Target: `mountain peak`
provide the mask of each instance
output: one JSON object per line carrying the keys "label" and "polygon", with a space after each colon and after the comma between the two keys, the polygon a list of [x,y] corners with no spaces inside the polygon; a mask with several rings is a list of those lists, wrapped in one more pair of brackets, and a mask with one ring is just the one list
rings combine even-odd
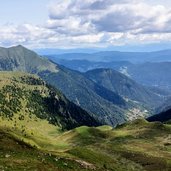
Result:
{"label": "mountain peak", "polygon": [[[7,48],[10,49],[14,49],[19,50],[17,49],[24,50],[31,51],[31,50],[20,44],[18,45]],[[33,52],[33,51],[32,50],[32,52]],[[34,51],[34,53],[35,53],[35,52]]]}
{"label": "mountain peak", "polygon": [[30,50],[21,45],[17,45],[9,48],[0,48],[0,62],[2,65],[0,66],[0,70],[7,70],[16,71],[16,70],[25,72],[34,73],[38,73],[43,71],[58,72],[57,65],[44,58],[41,57],[33,51]]}
{"label": "mountain peak", "polygon": [[24,46],[20,44],[16,46],[14,47],[24,47]]}
{"label": "mountain peak", "polygon": [[18,44],[20,45],[14,46],[13,47],[17,48],[21,48],[28,49],[22,45]]}
{"label": "mountain peak", "polygon": [[2,49],[7,49],[5,50],[10,49],[17,48],[21,48],[29,50],[30,49],[28,49],[22,45],[19,44],[19,45],[7,47],[0,47]]}

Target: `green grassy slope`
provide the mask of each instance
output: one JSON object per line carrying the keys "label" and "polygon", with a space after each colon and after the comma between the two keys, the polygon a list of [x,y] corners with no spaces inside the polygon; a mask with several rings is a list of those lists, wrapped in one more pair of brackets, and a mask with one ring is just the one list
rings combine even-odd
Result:
{"label": "green grassy slope", "polygon": [[[91,118],[84,118],[87,113],[83,110],[75,108],[67,108],[69,102],[58,92],[55,93],[56,105],[61,101],[65,103],[58,108],[57,113],[53,113],[52,110],[48,110],[47,105],[50,103],[44,103],[42,99],[50,97],[49,92],[54,92],[40,79],[38,77],[22,73],[1,72],[0,75],[0,170],[9,171],[13,171],[24,170],[29,171],[38,170],[42,171],[46,170],[55,171],[88,171],[92,170],[99,171],[139,171],[143,170],[152,171],[167,171],[171,170],[171,125],[158,123],[149,123],[144,120],[139,120],[119,126],[114,129],[109,126],[92,127],[84,126],[69,130],[70,131],[64,130],[67,124],[70,125],[84,121]],[[76,110],[80,115],[75,118]],[[84,116],[82,121],[77,119],[82,116]],[[72,117],[68,117],[67,112],[68,111]],[[32,94],[36,89],[36,94]],[[75,111],[72,116],[71,111]],[[94,120],[89,120],[90,124]],[[58,120],[55,120],[56,116]]]}
{"label": "green grassy slope", "polygon": [[61,155],[54,155],[47,151],[39,150],[29,145],[22,140],[20,139],[15,138],[8,133],[3,130],[0,129],[0,170],[9,171],[24,171],[22,170],[29,171],[34,171],[32,170],[39,171],[63,171],[80,170],[84,171],[86,170],[90,170],[86,164],[82,165],[79,161],[76,161],[70,158],[64,157],[59,156]]}
{"label": "green grassy slope", "polygon": [[94,125],[96,126],[100,124],[91,116],[88,113],[66,99],[59,91],[48,85],[42,80],[39,77],[23,73],[13,72],[0,72],[0,109],[1,107],[0,114],[2,120],[8,120],[14,122],[14,128],[18,128],[18,122],[23,122],[24,126],[26,121],[28,123],[31,121],[38,122],[38,119],[45,120],[54,125],[58,126],[62,129],[70,129],[78,126],[85,125],[91,126]]}
{"label": "green grassy slope", "polygon": [[[139,120],[120,126],[113,130],[110,126],[96,127],[88,127],[84,126],[65,132],[54,131],[56,129],[48,128],[49,132],[45,131],[41,135],[45,134],[47,140],[42,143],[42,137],[38,137],[40,129],[34,136],[34,139],[26,138],[22,135],[18,136],[18,132],[11,130],[9,126],[8,129],[0,128],[0,139],[1,137],[0,146],[1,147],[0,154],[0,164],[1,168],[6,168],[6,170],[10,170],[10,168],[14,168],[17,170],[21,170],[25,167],[25,170],[33,170],[34,167],[38,170],[77,170],[81,170],[114,171],[136,171],[145,170],[149,171],[154,170],[158,171],[171,170],[171,136],[170,138],[171,129],[171,125],[164,125],[160,123],[149,123],[143,120]],[[34,143],[39,143],[39,146],[35,147]],[[40,163],[43,159],[43,161],[40,167]],[[32,143],[29,143],[31,139]]]}

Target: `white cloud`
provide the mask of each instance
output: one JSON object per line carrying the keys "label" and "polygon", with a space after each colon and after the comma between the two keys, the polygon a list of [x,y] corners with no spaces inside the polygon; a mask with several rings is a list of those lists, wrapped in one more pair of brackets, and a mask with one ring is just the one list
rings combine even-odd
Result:
{"label": "white cloud", "polygon": [[[160,4],[154,5],[149,4],[145,1],[133,0],[115,0],[117,1],[109,0],[88,0],[84,1],[80,0],[69,0],[63,1],[61,0],[51,6],[49,10],[49,22],[48,20],[49,29],[56,30],[57,32],[68,36],[69,35],[75,36],[96,34],[103,33],[105,38],[103,39],[104,43],[112,42],[114,39],[116,43],[122,41],[128,41],[134,39],[137,41],[147,41],[148,43],[151,37],[152,42],[154,39],[162,41],[165,36],[164,35],[168,36],[171,32],[171,9]],[[97,41],[98,44],[102,39]],[[77,38],[74,39],[77,40]]]}
{"label": "white cloud", "polygon": [[20,44],[26,45],[35,42],[34,44],[36,44],[42,41],[43,40],[45,40],[54,35],[54,33],[50,30],[43,27],[37,26],[36,26],[29,24],[17,25],[9,24],[0,27],[0,40],[2,45],[9,46],[13,45]]}
{"label": "white cloud", "polygon": [[57,0],[49,5],[49,19],[42,25],[37,26],[30,24],[15,25],[11,24],[0,26],[0,41],[2,45],[22,44],[32,46],[54,47],[89,46],[115,45],[137,43],[149,43],[157,41],[168,41],[171,37],[171,7],[160,4],[149,4],[148,1],[142,0],[84,0],[86,1],[78,0]]}

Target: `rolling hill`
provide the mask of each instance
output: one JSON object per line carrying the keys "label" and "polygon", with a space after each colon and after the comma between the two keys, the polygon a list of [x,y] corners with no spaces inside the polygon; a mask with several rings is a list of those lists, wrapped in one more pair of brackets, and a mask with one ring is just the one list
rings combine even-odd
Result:
{"label": "rolling hill", "polygon": [[171,169],[171,156],[170,152],[171,142],[170,136],[171,126],[158,123],[149,123],[144,120],[138,120],[131,123],[128,123],[114,129],[108,126],[94,127],[88,127],[84,126],[65,132],[61,132],[53,126],[54,127],[47,127],[42,132],[39,128],[34,135],[29,135],[28,133],[25,135],[21,134],[9,125],[7,120],[5,127],[0,123],[0,168],[3,170],[24,170],[28,171],[33,170],[66,171],[71,171],[75,170],[84,171],[126,171],[149,171],[154,170],[158,171]]}

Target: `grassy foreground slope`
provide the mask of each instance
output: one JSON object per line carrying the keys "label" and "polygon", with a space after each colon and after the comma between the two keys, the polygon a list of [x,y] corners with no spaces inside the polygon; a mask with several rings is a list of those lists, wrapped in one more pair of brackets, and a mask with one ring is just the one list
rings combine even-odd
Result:
{"label": "grassy foreground slope", "polygon": [[[83,126],[72,129],[71,128],[84,123],[91,126],[91,124],[98,125],[85,111],[72,105],[67,99],[58,92],[55,93],[51,88],[47,86],[45,82],[35,76],[21,73],[1,72],[0,75],[0,170],[9,171],[35,171],[88,171],[92,170],[99,171],[139,171],[143,170],[152,171],[171,171],[171,125],[159,123],[149,123],[144,120],[139,120],[119,126],[114,129],[109,126],[93,127]],[[52,104],[56,104],[59,108],[55,108]]]}
{"label": "grassy foreground slope", "polygon": [[[46,140],[38,136],[39,134],[44,135],[39,129],[36,135],[34,135],[34,139],[30,137],[26,137],[20,134],[16,131],[10,128],[10,124],[5,130],[1,125],[0,132],[0,168],[3,170],[50,170],[65,171],[69,170],[80,171],[87,170],[108,171],[138,171],[145,170],[149,171],[153,170],[158,171],[171,171],[171,126],[158,123],[149,123],[143,120],[139,120],[126,124],[114,129],[108,126],[96,127],[88,127],[84,126],[65,132],[55,131],[55,128],[48,128],[48,136],[46,129],[44,132]],[[38,143],[38,147],[34,145]]]}

